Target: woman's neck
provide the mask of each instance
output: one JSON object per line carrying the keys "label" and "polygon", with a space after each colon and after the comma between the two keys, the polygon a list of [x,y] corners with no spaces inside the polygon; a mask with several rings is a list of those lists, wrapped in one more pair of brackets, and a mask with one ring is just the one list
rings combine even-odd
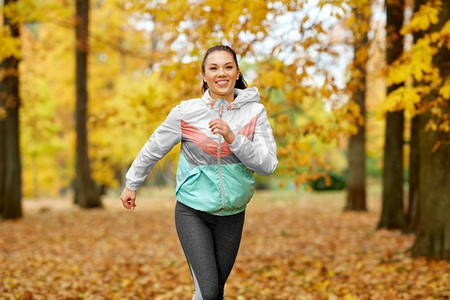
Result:
{"label": "woman's neck", "polygon": [[230,94],[232,95],[227,95],[223,96],[219,95],[212,94],[214,95],[210,95],[212,99],[216,100],[221,99],[223,99],[230,103],[234,101],[234,93]]}

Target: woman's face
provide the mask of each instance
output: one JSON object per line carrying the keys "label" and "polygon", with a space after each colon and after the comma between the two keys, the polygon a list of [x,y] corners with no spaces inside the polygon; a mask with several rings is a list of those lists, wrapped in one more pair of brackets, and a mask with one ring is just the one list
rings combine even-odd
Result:
{"label": "woman's face", "polygon": [[239,75],[239,70],[233,56],[229,52],[219,50],[210,53],[205,60],[205,67],[203,75],[203,78],[206,82],[208,84],[210,96],[214,99],[223,98],[231,103],[234,99],[234,89],[235,83]]}

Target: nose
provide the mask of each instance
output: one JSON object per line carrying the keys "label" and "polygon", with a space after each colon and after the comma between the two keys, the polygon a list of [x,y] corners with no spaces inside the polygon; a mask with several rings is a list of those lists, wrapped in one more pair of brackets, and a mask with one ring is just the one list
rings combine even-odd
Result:
{"label": "nose", "polygon": [[224,69],[223,68],[219,68],[219,72],[218,75],[220,76],[225,74]]}

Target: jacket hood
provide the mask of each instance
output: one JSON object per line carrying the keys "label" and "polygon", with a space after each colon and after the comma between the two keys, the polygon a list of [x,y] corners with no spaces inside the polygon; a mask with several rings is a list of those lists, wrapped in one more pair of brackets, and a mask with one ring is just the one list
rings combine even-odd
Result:
{"label": "jacket hood", "polygon": [[[248,103],[255,102],[260,103],[260,93],[256,87],[252,87],[245,89],[234,89],[235,96],[235,100],[227,105],[227,109],[237,109]],[[218,108],[219,104],[219,99],[213,100],[209,93],[209,88],[203,95],[201,99],[204,103],[210,107]]]}

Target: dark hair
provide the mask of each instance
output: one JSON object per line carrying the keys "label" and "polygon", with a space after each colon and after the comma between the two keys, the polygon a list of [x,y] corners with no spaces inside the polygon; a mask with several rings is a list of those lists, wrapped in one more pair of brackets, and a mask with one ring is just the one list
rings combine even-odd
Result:
{"label": "dark hair", "polygon": [[[201,69],[202,69],[202,73],[205,73],[205,62],[207,58],[212,52],[219,51],[224,51],[230,53],[233,57],[237,67],[239,69],[237,58],[235,51],[230,47],[226,45],[215,45],[208,49],[203,59]],[[245,89],[247,88],[247,84],[243,77],[242,73],[240,72],[239,71],[239,76],[235,84],[235,88],[241,89]],[[203,80],[202,89],[202,93],[204,93],[208,88],[207,82]]]}

